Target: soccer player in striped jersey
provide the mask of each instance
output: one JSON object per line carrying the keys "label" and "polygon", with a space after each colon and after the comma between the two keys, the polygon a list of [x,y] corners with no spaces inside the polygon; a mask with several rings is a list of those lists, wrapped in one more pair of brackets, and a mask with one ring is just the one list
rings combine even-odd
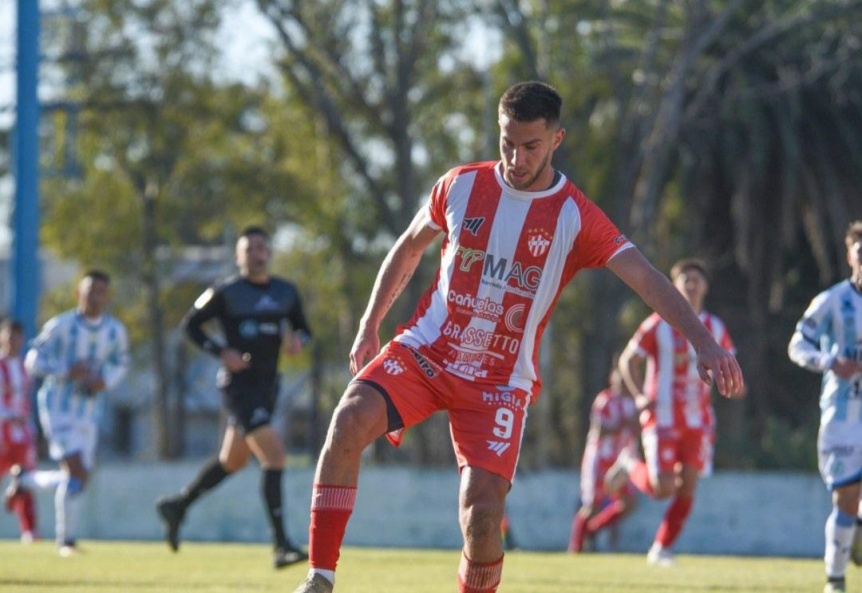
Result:
{"label": "soccer player in striped jersey", "polygon": [[630,484],[625,485],[611,496],[604,489],[604,475],[623,449],[628,449],[633,457],[638,454],[638,440],[639,430],[637,406],[623,380],[615,361],[609,377],[609,386],[597,395],[591,407],[589,429],[581,465],[580,482],[580,492],[581,506],[574,516],[568,551],[574,553],[582,552],[586,543],[600,531],[617,525],[618,521],[632,512],[636,503],[636,489]]}
{"label": "soccer player in striped jersey", "polygon": [[37,394],[37,408],[40,422],[49,445],[49,453],[60,465],[60,471],[23,472],[18,479],[23,488],[55,488],[55,536],[59,554],[64,557],[75,553],[77,526],[82,504],[82,497],[95,461],[100,416],[103,408],[103,392],[115,388],[126,374],[129,364],[128,339],[124,325],[106,311],[110,300],[110,276],[99,269],[86,272],[77,285],[77,307],[53,317],[42,328],[24,359],[31,376],[43,378]]}
{"label": "soccer player in striped jersey", "polygon": [[18,477],[22,470],[34,469],[36,462],[36,441],[32,418],[29,390],[30,382],[21,356],[24,345],[24,331],[21,323],[11,319],[5,319],[0,324],[0,477],[8,473],[12,476],[12,482],[5,494],[5,509],[17,515],[22,543],[32,542],[36,533],[36,518],[34,501],[31,492],[16,487]]}
{"label": "soccer player in striped jersey", "polygon": [[827,579],[825,593],[844,592],[846,567],[852,551],[854,563],[862,565],[862,520],[859,516],[860,496],[862,492],[862,220],[850,223],[845,237],[846,259],[852,271],[850,278],[829,288],[815,297],[797,324],[788,348],[789,358],[801,367],[823,374],[820,402],[821,417],[818,438],[819,470],[827,488],[831,491],[833,508],[825,523],[825,567]]}
{"label": "soccer player in striped jersey", "polygon": [[[743,386],[743,376],[733,355],[719,346],[664,275],[655,270],[597,206],[550,163],[566,132],[560,123],[561,98],[554,88],[540,82],[523,82],[508,88],[498,104],[501,160],[455,167],[438,180],[429,198],[388,253],[380,269],[350,354],[350,369],[354,375],[332,417],[325,445],[319,458],[312,493],[308,576],[294,593],[330,593],[334,587],[336,565],[347,524],[354,505],[362,450],[384,434],[396,445],[404,431],[439,410],[448,411],[452,441],[460,472],[459,520],[464,541],[457,577],[459,593],[494,593],[501,579],[503,563],[501,524],[519,453],[527,410],[540,392],[538,345],[562,289],[581,268],[608,267],[696,344],[702,371],[714,370],[722,394],[735,395]],[[428,246],[442,234],[441,264],[433,284],[422,297],[413,316],[381,350],[378,332],[384,317],[411,278]]]}
{"label": "soccer player in striped jersey", "polygon": [[[639,490],[656,499],[672,498],[647,556],[648,563],[666,567],[673,563],[672,547],[680,534],[692,508],[699,475],[712,467],[713,419],[710,385],[702,381],[698,372],[696,350],[685,336],[658,314],[654,312],[640,325],[620,356],[620,369],[627,384],[637,400],[645,398],[649,403],[640,415],[642,443],[645,461],[630,455],[624,449],[606,476],[606,486],[612,493],[629,479]],[[690,305],[704,328],[723,349],[734,353],[734,347],[725,325],[718,317],[704,310],[704,300],[708,290],[706,264],[697,258],[679,260],[671,269],[670,277],[675,287]]]}

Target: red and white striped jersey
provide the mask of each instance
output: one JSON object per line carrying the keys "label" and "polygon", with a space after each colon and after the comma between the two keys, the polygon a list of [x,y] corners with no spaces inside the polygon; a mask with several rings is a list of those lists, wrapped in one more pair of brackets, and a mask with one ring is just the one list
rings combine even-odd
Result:
{"label": "red and white striped jersey", "polygon": [[4,443],[12,443],[25,442],[30,438],[31,408],[29,396],[29,379],[24,366],[23,361],[20,357],[5,357],[0,359],[0,437]]}
{"label": "red and white striped jersey", "polygon": [[[637,416],[637,410],[633,398],[622,395],[610,389],[605,389],[597,395],[591,407],[590,418],[590,425],[585,448],[585,457],[594,456],[605,470],[615,461],[622,449],[629,448],[636,454],[638,442],[638,435],[632,426],[632,422]],[[613,432],[601,434],[602,429]]]}
{"label": "red and white striped jersey", "polygon": [[[696,366],[697,360],[695,351],[685,337],[654,312],[639,327],[631,341],[637,349],[638,354],[647,360],[644,392],[655,404],[652,410],[648,411],[648,421],[644,425],[654,424],[660,427],[709,427],[711,423],[711,387],[701,380]],[[716,316],[704,311],[698,315],[701,321],[719,345],[731,352],[735,352],[734,346],[724,323]]]}
{"label": "red and white striped jersey", "polygon": [[525,389],[536,397],[541,385],[538,369],[538,344],[562,289],[581,268],[602,267],[616,254],[633,246],[599,208],[562,175],[546,191],[530,192],[515,190],[504,182],[497,162],[485,162],[453,168],[435,184],[427,205],[433,226],[445,233],[440,266],[435,281],[422,297],[413,318],[400,328],[396,340],[415,348],[453,374],[479,383]]}

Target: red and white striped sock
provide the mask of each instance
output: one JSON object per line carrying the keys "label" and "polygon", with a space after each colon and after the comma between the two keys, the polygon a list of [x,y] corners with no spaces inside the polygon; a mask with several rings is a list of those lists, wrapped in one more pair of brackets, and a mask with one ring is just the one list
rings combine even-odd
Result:
{"label": "red and white striped sock", "polygon": [[589,532],[594,533],[611,526],[622,517],[625,512],[625,503],[618,499],[613,501],[587,522],[587,528]]}
{"label": "red and white striped sock", "polygon": [[495,593],[501,580],[503,561],[504,557],[502,555],[499,560],[489,563],[476,563],[468,559],[465,553],[462,551],[461,561],[458,572],[458,582],[459,584],[458,593]]}

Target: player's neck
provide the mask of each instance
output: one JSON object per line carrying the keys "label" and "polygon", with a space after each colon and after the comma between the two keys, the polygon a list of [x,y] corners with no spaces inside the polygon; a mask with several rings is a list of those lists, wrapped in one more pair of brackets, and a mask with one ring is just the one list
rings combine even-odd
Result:
{"label": "player's neck", "polygon": [[103,312],[99,311],[100,312],[89,312],[85,309],[78,309],[78,313],[81,317],[90,322],[98,322],[103,316]]}
{"label": "player's neck", "polygon": [[259,273],[255,274],[246,274],[242,276],[249,282],[255,284],[267,284],[270,280],[270,275],[267,273]]}

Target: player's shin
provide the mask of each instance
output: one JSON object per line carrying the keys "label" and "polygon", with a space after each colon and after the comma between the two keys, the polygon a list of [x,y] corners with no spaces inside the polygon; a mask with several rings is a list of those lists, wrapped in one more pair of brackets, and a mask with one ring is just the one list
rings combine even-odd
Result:
{"label": "player's shin", "polygon": [[309,529],[309,561],[312,568],[333,571],[335,570],[347,524],[355,504],[356,488],[316,483],[313,488],[311,508],[311,521]]}

